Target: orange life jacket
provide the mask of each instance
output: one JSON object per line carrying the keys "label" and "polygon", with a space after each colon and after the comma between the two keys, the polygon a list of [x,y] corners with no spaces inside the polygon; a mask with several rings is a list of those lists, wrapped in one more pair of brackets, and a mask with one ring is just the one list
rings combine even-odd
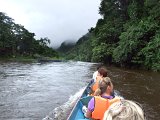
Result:
{"label": "orange life jacket", "polygon": [[94,96],[94,103],[95,101],[94,111],[92,113],[92,118],[96,120],[103,120],[103,118],[105,111],[109,108],[110,104],[109,100],[101,97],[99,96]]}
{"label": "orange life jacket", "polygon": [[99,80],[96,80],[96,81],[91,88],[93,93],[98,89]]}

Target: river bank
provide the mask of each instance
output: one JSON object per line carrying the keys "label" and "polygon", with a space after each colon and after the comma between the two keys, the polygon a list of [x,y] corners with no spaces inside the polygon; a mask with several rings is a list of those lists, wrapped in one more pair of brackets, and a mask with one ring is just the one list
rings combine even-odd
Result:
{"label": "river bank", "polygon": [[62,61],[63,59],[62,58],[52,57],[37,57],[23,56],[15,56],[17,57],[13,56],[15,57],[0,57],[0,61],[3,62],[27,62],[31,63],[40,62],[45,62],[56,61],[59,62],[57,61]]}

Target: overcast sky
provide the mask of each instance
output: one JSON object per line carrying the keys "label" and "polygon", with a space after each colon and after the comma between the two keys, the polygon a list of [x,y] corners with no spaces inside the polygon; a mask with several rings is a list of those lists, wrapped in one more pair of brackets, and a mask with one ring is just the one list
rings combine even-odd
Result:
{"label": "overcast sky", "polygon": [[21,24],[22,25],[31,32],[35,33],[38,40],[41,37],[48,37],[51,41],[52,46],[56,47],[61,44],[64,40],[76,40],[86,33],[87,33],[88,29],[92,27],[95,27],[97,21],[100,17],[98,9],[99,9],[100,0],[0,0],[0,12],[4,12],[9,16],[14,19],[17,24]]}

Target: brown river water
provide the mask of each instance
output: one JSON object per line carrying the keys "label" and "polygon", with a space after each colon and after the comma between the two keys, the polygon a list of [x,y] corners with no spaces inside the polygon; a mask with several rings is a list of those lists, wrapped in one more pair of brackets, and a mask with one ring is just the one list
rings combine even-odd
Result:
{"label": "brown river water", "polygon": [[[84,62],[73,62],[41,63],[28,63],[6,62],[0,62],[0,120],[41,120],[46,118],[46,116],[56,120],[66,120],[67,116],[70,112],[76,101],[79,97],[87,84],[91,79],[93,72],[96,70],[97,64]],[[122,96],[126,99],[133,100],[140,103],[143,107],[147,120],[160,120],[160,73],[148,71],[138,70],[132,70],[113,67],[107,67],[109,73],[109,77],[111,77],[114,85],[115,90],[118,90]]]}

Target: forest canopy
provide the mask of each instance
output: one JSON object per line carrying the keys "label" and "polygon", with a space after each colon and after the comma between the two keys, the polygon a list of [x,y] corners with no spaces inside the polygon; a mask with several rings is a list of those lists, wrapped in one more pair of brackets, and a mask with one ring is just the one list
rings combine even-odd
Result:
{"label": "forest canopy", "polygon": [[47,38],[41,38],[38,40],[35,39],[35,34],[30,32],[21,25],[15,23],[13,19],[6,15],[5,13],[1,12],[0,13],[0,57],[8,57],[25,56],[29,56],[33,57],[34,55],[38,55],[50,57],[58,57],[58,55],[56,51],[49,47],[47,46],[50,44],[50,40],[46,37]]}
{"label": "forest canopy", "polygon": [[98,20],[95,28],[91,28],[88,33],[79,39],[75,46],[71,50],[66,53],[68,59],[72,59],[84,61],[101,62],[108,64],[114,64],[118,66],[140,67],[142,68],[151,69],[156,71],[160,71],[160,0],[101,0],[99,10],[99,14],[103,17]]}

